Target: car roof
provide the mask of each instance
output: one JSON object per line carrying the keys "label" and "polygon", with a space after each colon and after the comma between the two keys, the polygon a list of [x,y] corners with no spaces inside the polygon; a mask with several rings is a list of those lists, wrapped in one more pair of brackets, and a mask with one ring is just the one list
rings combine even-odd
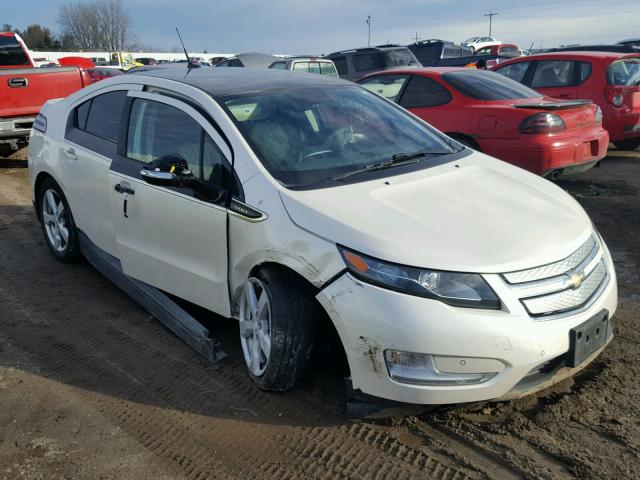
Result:
{"label": "car roof", "polygon": [[284,89],[312,87],[343,86],[352,86],[354,83],[323,75],[309,74],[279,70],[258,68],[195,68],[189,69],[184,65],[171,65],[165,64],[145,67],[139,67],[131,71],[127,75],[143,76],[159,78],[175,81],[196,87],[206,92],[215,98],[251,92],[260,92]]}
{"label": "car roof", "polygon": [[381,52],[393,50],[407,49],[407,46],[397,45],[384,45],[382,46],[377,46],[347,49],[330,53],[324,56],[327,57],[334,55],[341,55],[353,53],[366,53]]}
{"label": "car roof", "polygon": [[[635,57],[640,56],[640,53],[636,54],[627,54],[616,52],[588,51],[565,51],[561,52],[550,52],[534,54],[524,57],[520,57],[513,59],[507,61],[510,63],[525,60],[535,60],[547,58],[567,58],[590,59],[615,59],[623,57]],[[504,62],[499,65],[503,65],[508,62]]]}

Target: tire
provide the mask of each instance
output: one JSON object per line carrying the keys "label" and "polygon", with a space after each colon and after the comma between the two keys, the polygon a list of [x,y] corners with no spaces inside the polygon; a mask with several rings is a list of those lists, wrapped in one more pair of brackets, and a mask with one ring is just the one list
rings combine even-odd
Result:
{"label": "tire", "polygon": [[627,151],[636,150],[639,146],[640,148],[640,137],[629,139],[614,142],[614,144],[619,150],[629,150]]}
{"label": "tire", "polygon": [[61,188],[53,179],[47,177],[42,184],[38,192],[37,205],[39,217],[44,238],[53,256],[60,261],[68,263],[78,261],[81,257],[78,234],[70,208]]}
{"label": "tire", "polygon": [[[240,335],[243,354],[250,378],[261,390],[276,391],[285,391],[292,388],[303,372],[311,354],[314,338],[314,331],[319,308],[314,299],[312,288],[293,273],[281,268],[265,268],[248,279],[243,290],[240,305]],[[250,309],[250,290],[255,294],[255,307]],[[265,333],[268,333],[269,352],[264,349]]]}
{"label": "tire", "polygon": [[479,145],[471,138],[463,135],[454,134],[450,134],[449,136],[458,142],[472,149],[477,151],[481,151],[481,149]]}

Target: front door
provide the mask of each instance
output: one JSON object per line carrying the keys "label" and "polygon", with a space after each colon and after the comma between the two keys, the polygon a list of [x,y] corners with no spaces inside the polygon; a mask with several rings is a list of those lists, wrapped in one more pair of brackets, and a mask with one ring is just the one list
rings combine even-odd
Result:
{"label": "front door", "polygon": [[[181,101],[166,96],[142,92],[129,92],[130,111],[126,139],[111,166],[110,174],[111,206],[116,232],[117,252],[125,274],[222,315],[230,316],[230,309],[227,282],[227,212],[224,206],[225,193],[221,191],[230,173],[228,148],[208,121],[197,111]],[[162,183],[142,175],[141,170],[176,178],[178,182]]]}

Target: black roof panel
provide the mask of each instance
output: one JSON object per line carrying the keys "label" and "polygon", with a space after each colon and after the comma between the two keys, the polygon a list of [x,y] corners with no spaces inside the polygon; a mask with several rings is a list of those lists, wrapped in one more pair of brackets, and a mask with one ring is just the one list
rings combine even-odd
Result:
{"label": "black roof panel", "polygon": [[316,74],[269,69],[233,67],[222,68],[206,67],[188,69],[185,64],[175,65],[163,64],[145,67],[139,67],[127,73],[128,75],[147,76],[167,79],[191,85],[205,91],[214,97],[221,97],[244,93],[308,87],[354,85],[350,82]]}

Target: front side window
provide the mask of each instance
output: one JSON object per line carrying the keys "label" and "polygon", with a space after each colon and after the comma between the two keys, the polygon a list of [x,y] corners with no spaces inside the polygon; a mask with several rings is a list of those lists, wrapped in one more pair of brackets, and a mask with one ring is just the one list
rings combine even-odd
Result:
{"label": "front side window", "polygon": [[517,62],[497,69],[494,71],[508,78],[517,82],[522,83],[531,62]]}
{"label": "front side window", "polygon": [[406,108],[423,108],[447,104],[451,99],[451,95],[447,89],[432,79],[414,75],[411,79],[404,92],[400,104]]}
{"label": "front side window", "polygon": [[[362,169],[366,166],[393,159],[394,155],[424,152],[427,158],[422,160],[418,168],[428,168],[431,155],[446,155],[459,151],[445,137],[399,108],[392,105],[363,88],[355,86],[311,87],[235,95],[218,99],[269,173],[285,186],[303,188],[334,181],[339,177]],[[247,115],[248,107],[252,112]]]}
{"label": "front side window", "polygon": [[[211,184],[222,187],[226,185],[230,172],[230,167],[225,157],[214,141],[194,118],[178,108],[162,103],[144,99],[135,99],[132,106],[128,130],[126,154],[128,158],[147,164],[160,164],[162,158],[170,158],[172,163],[180,163],[183,159],[188,169],[188,185],[195,191],[195,195],[206,193],[206,189],[199,188],[206,184]],[[238,190],[234,185],[234,195]]]}
{"label": "front side window", "polygon": [[443,74],[441,78],[460,92],[465,95],[480,100],[508,100],[540,97],[541,94],[519,83],[490,71],[478,70],[468,70],[450,72]]}
{"label": "front side window", "polygon": [[533,88],[566,87],[575,85],[574,68],[577,62],[565,60],[552,60],[550,61],[539,61],[537,65],[532,79],[531,86]]}
{"label": "front side window", "polygon": [[275,62],[268,68],[280,70],[285,70],[286,68],[286,62]]}
{"label": "front side window", "polygon": [[363,87],[388,99],[397,102],[400,91],[408,79],[408,75],[384,75],[362,80],[364,81],[359,82]]}

